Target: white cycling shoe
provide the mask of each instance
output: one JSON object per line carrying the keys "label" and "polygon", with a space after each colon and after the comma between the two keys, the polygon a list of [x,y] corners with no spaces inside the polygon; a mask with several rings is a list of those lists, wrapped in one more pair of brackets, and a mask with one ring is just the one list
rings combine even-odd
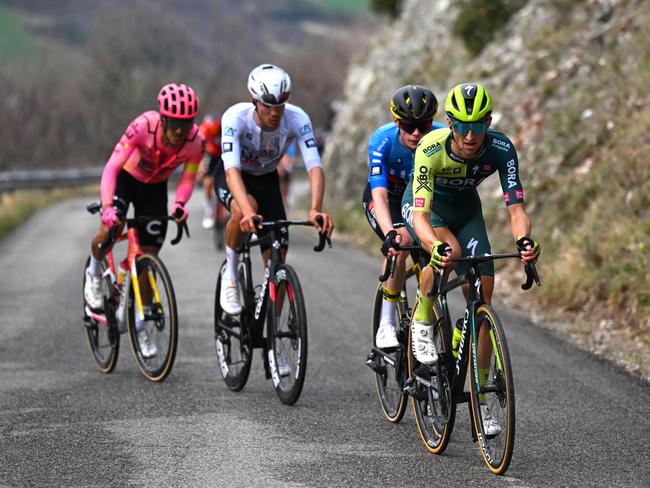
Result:
{"label": "white cycling shoe", "polygon": [[438,354],[433,339],[433,324],[429,322],[418,322],[414,320],[411,324],[412,345],[412,349],[416,360],[422,364],[427,365],[433,365],[437,363],[438,359]]}
{"label": "white cycling shoe", "polygon": [[144,325],[137,332],[138,345],[143,357],[147,359],[153,357],[157,354],[157,348],[155,344],[151,339]]}
{"label": "white cycling shoe", "polygon": [[492,416],[488,406],[486,405],[480,405],[481,414],[483,426],[484,431],[486,436],[491,437],[500,434],[502,430],[496,419]]}
{"label": "white cycling shoe", "polygon": [[90,273],[91,272],[86,268],[85,275],[84,294],[84,298],[88,306],[94,311],[101,311],[103,307],[102,280],[101,276],[96,276]]}
{"label": "white cycling shoe", "polygon": [[396,333],[396,325],[386,320],[382,319],[376,334],[375,341],[376,347],[380,349],[389,348],[394,348],[399,346],[399,344]]}
{"label": "white cycling shoe", "polygon": [[237,315],[241,313],[242,309],[240,301],[240,296],[238,282],[234,280],[230,280],[222,279],[220,294],[220,305],[224,312],[230,315]]}

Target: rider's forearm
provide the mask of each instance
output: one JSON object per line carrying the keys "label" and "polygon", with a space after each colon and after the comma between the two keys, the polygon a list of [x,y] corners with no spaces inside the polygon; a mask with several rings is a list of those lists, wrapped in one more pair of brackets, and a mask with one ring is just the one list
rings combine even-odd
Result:
{"label": "rider's forearm", "polygon": [[117,159],[111,158],[103,169],[100,186],[100,191],[102,207],[112,206],[113,202],[113,198],[116,186],[117,177],[123,166],[124,162]]}
{"label": "rider's forearm", "polygon": [[325,182],[324,173],[322,167],[318,166],[310,169],[308,173],[311,193],[311,209],[321,213],[322,210],[323,198],[325,187]]}
{"label": "rider's forearm", "polygon": [[515,204],[508,207],[510,218],[511,231],[514,239],[524,236],[530,236],[531,230],[531,222],[526,212],[525,212],[523,204]]}
{"label": "rider's forearm", "polygon": [[188,202],[192,194],[198,169],[198,163],[189,164],[189,162],[186,166],[176,190],[175,197],[175,201],[184,204]]}
{"label": "rider's forearm", "polygon": [[255,212],[248,199],[247,193],[239,168],[230,168],[226,170],[226,178],[228,186],[236,202],[244,215],[249,214],[254,214]]}
{"label": "rider's forearm", "polygon": [[387,235],[389,231],[393,230],[393,225],[388,200],[388,192],[386,188],[379,187],[373,189],[371,192],[375,210],[375,217],[383,234]]}
{"label": "rider's forearm", "polygon": [[440,240],[433,229],[429,220],[429,212],[413,211],[413,227],[421,243],[421,247],[427,252],[431,252],[431,250],[435,241]]}

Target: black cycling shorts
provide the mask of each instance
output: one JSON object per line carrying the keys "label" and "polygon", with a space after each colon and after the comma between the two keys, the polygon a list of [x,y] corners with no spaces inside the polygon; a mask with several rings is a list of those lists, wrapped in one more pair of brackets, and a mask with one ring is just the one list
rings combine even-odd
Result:
{"label": "black cycling shorts", "polygon": [[[383,241],[385,240],[385,236],[381,230],[376,218],[376,214],[374,206],[374,202],[372,199],[372,195],[369,182],[364,191],[362,201],[365,215],[370,225],[378,237]],[[389,193],[388,201],[393,227],[397,228],[405,226],[401,212],[401,197],[394,197]]]}
{"label": "black cycling shorts", "polygon": [[145,216],[155,217],[137,225],[139,240],[141,245],[161,248],[166,236],[168,221],[166,217],[168,213],[167,206],[168,201],[167,194],[167,182],[148,184],[142,182],[133,177],[126,170],[121,170],[117,178],[113,201],[114,206],[126,216],[130,204],[134,204],[134,217]]}
{"label": "black cycling shorts", "polygon": [[[263,216],[264,221],[286,220],[286,214],[279,185],[279,176],[276,170],[263,175],[253,175],[245,172],[241,172],[242,177],[247,193],[253,197],[257,203],[258,207],[258,213]],[[229,211],[233,196],[227,185],[223,163],[221,163],[221,170],[217,169],[215,173],[215,192],[219,200]],[[281,240],[281,247],[287,250],[289,241],[289,233],[287,227],[282,227],[281,231],[284,236]],[[270,248],[270,243],[266,243],[261,246],[262,251]],[[257,233],[260,238],[266,234],[266,230],[262,230]]]}

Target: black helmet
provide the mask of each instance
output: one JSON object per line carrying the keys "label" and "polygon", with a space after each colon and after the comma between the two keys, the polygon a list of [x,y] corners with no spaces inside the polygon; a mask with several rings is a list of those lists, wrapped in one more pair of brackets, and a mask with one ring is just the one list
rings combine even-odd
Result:
{"label": "black helmet", "polygon": [[393,116],[399,120],[417,121],[424,120],[433,119],[438,109],[438,102],[432,91],[422,86],[416,85],[407,85],[400,88],[393,94],[390,104],[390,109]]}

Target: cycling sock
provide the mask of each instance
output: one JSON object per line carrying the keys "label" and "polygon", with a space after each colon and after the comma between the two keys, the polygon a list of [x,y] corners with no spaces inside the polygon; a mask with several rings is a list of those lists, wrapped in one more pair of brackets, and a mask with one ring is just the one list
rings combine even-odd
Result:
{"label": "cycling sock", "polygon": [[226,255],[226,260],[227,262],[223,278],[225,279],[237,281],[238,278],[237,273],[238,256],[233,249],[225,245]]}
{"label": "cycling sock", "polygon": [[396,306],[399,296],[399,290],[391,290],[386,287],[383,288],[383,293],[382,310],[381,319],[388,322],[393,323],[395,322],[395,318]]}
{"label": "cycling sock", "polygon": [[420,292],[418,295],[418,304],[417,309],[415,313],[414,320],[418,322],[427,322],[431,323],[433,320],[433,301],[428,299]]}
{"label": "cycling sock", "polygon": [[91,254],[88,268],[89,272],[94,276],[100,276],[101,274],[101,265],[99,260],[96,260]]}

